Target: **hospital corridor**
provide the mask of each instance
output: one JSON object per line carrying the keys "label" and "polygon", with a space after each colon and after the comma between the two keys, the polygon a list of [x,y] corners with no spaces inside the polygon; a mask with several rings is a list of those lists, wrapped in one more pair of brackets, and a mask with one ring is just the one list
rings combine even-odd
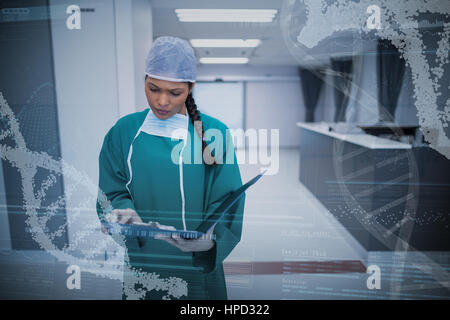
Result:
{"label": "hospital corridor", "polygon": [[0,300],[174,300],[177,305],[230,300],[244,306],[262,301],[282,301],[302,311],[299,300],[337,300],[345,306],[342,300],[448,300],[450,296],[450,5],[446,0],[24,0],[2,0],[0,10]]}

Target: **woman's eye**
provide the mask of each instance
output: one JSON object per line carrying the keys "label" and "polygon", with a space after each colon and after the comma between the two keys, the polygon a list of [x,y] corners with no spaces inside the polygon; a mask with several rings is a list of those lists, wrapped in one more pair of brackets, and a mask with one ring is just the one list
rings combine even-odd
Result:
{"label": "woman's eye", "polygon": [[174,96],[179,96],[181,94],[179,93],[170,93]]}
{"label": "woman's eye", "polygon": [[154,89],[150,88],[148,89],[152,92],[158,92],[158,89]]}

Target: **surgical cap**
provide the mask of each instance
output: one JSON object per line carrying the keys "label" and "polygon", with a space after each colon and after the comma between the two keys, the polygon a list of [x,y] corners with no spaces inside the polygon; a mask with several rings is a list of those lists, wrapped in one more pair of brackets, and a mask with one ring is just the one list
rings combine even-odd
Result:
{"label": "surgical cap", "polygon": [[146,59],[146,66],[145,73],[150,77],[162,80],[165,80],[177,82],[195,82],[196,76],[196,60],[193,48],[189,44],[187,41],[174,37],[164,36],[156,39],[151,48]]}

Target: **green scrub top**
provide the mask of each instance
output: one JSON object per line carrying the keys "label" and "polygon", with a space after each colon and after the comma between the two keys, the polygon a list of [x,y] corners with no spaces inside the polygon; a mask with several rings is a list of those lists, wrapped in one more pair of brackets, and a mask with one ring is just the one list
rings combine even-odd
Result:
{"label": "green scrub top", "polygon": [[[177,229],[183,229],[182,210],[182,197],[180,189],[180,165],[172,161],[182,149],[183,141],[141,132],[136,136],[150,109],[121,117],[105,136],[99,159],[99,187],[110,202],[113,209],[133,208],[144,222],[156,221],[163,225],[173,226]],[[183,252],[176,247],[162,240],[125,236],[125,245],[131,266],[149,273],[155,272],[162,278],[177,277],[187,281],[188,294],[180,299],[227,299],[226,285],[222,263],[241,239],[242,225],[245,199],[245,195],[234,205],[230,211],[214,228],[215,246],[207,252]],[[185,221],[187,230],[195,230],[220,204],[227,195],[241,186],[242,182],[233,144],[228,128],[221,121],[204,114],[200,114],[207,141],[213,140],[209,145],[219,164],[212,166],[205,165],[201,156],[201,142],[189,118],[188,127],[189,137],[183,152],[183,163],[182,168],[185,205]],[[146,293],[146,299],[161,299],[167,292],[151,290]],[[221,134],[222,139],[208,137],[208,129],[214,129]],[[101,221],[104,221],[104,211],[97,201],[97,212]],[[128,154],[132,144],[132,154],[128,164]],[[129,163],[131,167],[131,182],[126,186],[130,179]]]}

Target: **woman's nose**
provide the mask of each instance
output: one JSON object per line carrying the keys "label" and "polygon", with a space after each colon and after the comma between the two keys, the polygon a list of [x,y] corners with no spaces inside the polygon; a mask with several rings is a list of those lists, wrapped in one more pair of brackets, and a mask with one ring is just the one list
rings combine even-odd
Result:
{"label": "woman's nose", "polygon": [[165,106],[169,104],[169,98],[167,94],[163,93],[159,95],[159,97],[158,102],[160,106]]}

